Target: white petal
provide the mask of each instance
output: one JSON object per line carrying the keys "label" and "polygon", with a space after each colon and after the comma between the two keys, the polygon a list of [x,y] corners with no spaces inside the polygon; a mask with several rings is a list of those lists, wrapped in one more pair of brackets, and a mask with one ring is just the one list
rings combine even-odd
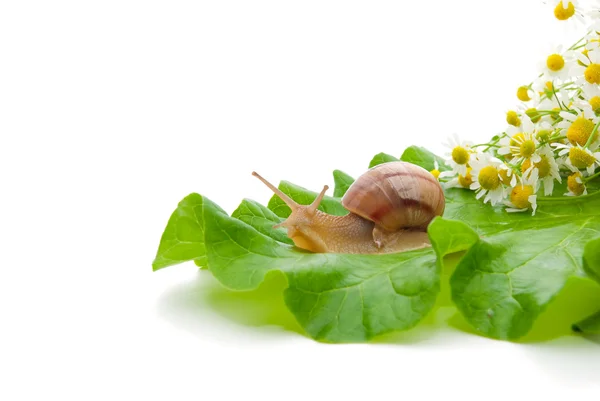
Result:
{"label": "white petal", "polygon": [[553,191],[554,184],[554,180],[550,177],[546,177],[548,178],[544,178],[543,182],[544,184],[544,194],[547,196],[551,195]]}
{"label": "white petal", "polygon": [[518,212],[523,212],[529,210],[527,209],[521,209],[511,208],[507,208],[506,211],[511,213]]}
{"label": "white petal", "polygon": [[577,117],[572,114],[568,112],[564,111],[562,111],[558,114],[564,119],[572,122],[575,121],[576,118]]}
{"label": "white petal", "polygon": [[600,51],[596,50],[594,50],[588,52],[588,56],[592,63],[596,63],[596,64],[600,62]]}
{"label": "white petal", "polygon": [[531,133],[534,129],[534,125],[529,117],[530,116],[525,115],[521,117],[522,121],[522,126],[524,131],[527,132]]}

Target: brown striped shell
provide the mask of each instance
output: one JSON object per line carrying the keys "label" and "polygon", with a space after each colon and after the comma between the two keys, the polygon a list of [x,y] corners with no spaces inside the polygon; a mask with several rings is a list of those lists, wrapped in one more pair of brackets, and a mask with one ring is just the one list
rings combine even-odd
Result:
{"label": "brown striped shell", "polygon": [[443,190],[437,179],[425,169],[410,163],[398,161],[380,164],[370,169],[358,178],[347,191],[342,200],[343,206],[350,211],[374,222],[388,231],[394,231],[404,228],[426,228],[433,218],[443,214],[445,206],[445,200]]}

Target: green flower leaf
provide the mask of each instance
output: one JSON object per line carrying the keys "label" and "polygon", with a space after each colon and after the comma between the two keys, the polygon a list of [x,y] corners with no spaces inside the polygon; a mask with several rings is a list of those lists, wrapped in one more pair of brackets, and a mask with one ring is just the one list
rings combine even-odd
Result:
{"label": "green flower leaf", "polygon": [[354,182],[354,178],[343,172],[339,170],[334,170],[333,174],[335,186],[334,191],[334,197],[342,198],[350,186]]}
{"label": "green flower leaf", "polygon": [[[447,205],[445,217],[461,221],[471,227],[480,238],[474,242],[472,237],[458,238],[449,249],[469,249],[458,264],[450,282],[454,302],[465,317],[476,329],[491,337],[515,340],[527,334],[537,318],[564,287],[570,276],[584,276],[583,261],[584,248],[589,239],[600,235],[600,217],[596,211],[600,206],[600,196],[568,200],[539,200],[540,208],[535,217],[527,213],[510,214],[499,208],[494,208],[476,200],[470,191],[458,189],[446,190]],[[444,237],[448,232],[436,228],[437,220],[429,232],[433,243],[448,241]],[[440,258],[444,256],[444,248],[434,246]]]}
{"label": "green flower leaf", "polygon": [[412,327],[424,318],[434,305],[439,289],[439,272],[435,265],[435,256],[430,248],[398,254],[374,255],[310,254],[298,267],[287,272],[289,287],[284,294],[286,303],[299,322],[313,338],[330,342],[364,341],[381,334],[396,330],[405,330]]}
{"label": "green flower leaf", "polygon": [[438,156],[424,148],[416,146],[410,146],[402,153],[401,160],[415,164],[420,166],[429,171],[433,170],[435,167],[435,162],[437,162],[439,171],[445,171],[450,170],[450,167],[446,165],[444,159]]}
{"label": "green flower leaf", "polygon": [[579,322],[573,325],[574,331],[586,334],[596,335],[600,335],[600,310],[598,312]]}
{"label": "green flower leaf", "polygon": [[437,254],[442,257],[454,253],[469,249],[472,245],[479,241],[479,235],[465,223],[455,220],[449,220],[437,217],[430,224],[428,228],[428,233],[432,242],[432,245]]}
{"label": "green flower leaf", "polygon": [[238,219],[253,227],[259,232],[285,244],[293,245],[293,241],[286,235],[286,228],[280,228],[276,229],[272,227],[284,220],[278,216],[266,207],[253,200],[248,199],[244,199],[238,208],[232,213],[231,217]]}
{"label": "green flower leaf", "polygon": [[584,268],[588,275],[600,283],[600,238],[596,238],[595,240],[592,240],[587,243],[584,249]]}
{"label": "green flower leaf", "polygon": [[195,261],[200,266],[206,266],[206,261],[204,223],[203,215],[204,213],[204,199],[201,195],[193,193],[184,198],[179,204],[177,208],[172,214],[164,231],[162,236],[157,254],[153,263],[153,270],[157,270],[172,265],[191,260]]}
{"label": "green flower leaf", "polygon": [[394,161],[398,161],[399,159],[395,157],[385,153],[380,153],[373,157],[373,158],[369,164],[369,168],[371,168],[377,165],[388,162]]}

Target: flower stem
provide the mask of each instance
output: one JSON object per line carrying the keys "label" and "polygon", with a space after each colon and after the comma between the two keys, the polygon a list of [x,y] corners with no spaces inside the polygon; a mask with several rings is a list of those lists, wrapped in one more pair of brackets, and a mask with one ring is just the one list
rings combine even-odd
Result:
{"label": "flower stem", "polygon": [[595,174],[584,178],[582,180],[585,182],[587,182],[599,177],[600,177],[600,172],[599,172]]}
{"label": "flower stem", "polygon": [[595,135],[600,125],[600,119],[595,125],[584,147],[586,150],[593,141],[594,135]]}

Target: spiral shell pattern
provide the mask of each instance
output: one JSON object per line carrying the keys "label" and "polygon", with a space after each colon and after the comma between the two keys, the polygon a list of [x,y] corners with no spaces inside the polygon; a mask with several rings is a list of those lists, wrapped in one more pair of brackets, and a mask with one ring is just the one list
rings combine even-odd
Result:
{"label": "spiral shell pattern", "polygon": [[397,161],[380,164],[370,169],[358,178],[347,191],[342,200],[343,206],[350,211],[374,222],[388,231],[395,231],[401,229],[425,229],[434,217],[443,215],[445,205],[445,200],[443,190],[437,179],[425,169],[410,163]]}

